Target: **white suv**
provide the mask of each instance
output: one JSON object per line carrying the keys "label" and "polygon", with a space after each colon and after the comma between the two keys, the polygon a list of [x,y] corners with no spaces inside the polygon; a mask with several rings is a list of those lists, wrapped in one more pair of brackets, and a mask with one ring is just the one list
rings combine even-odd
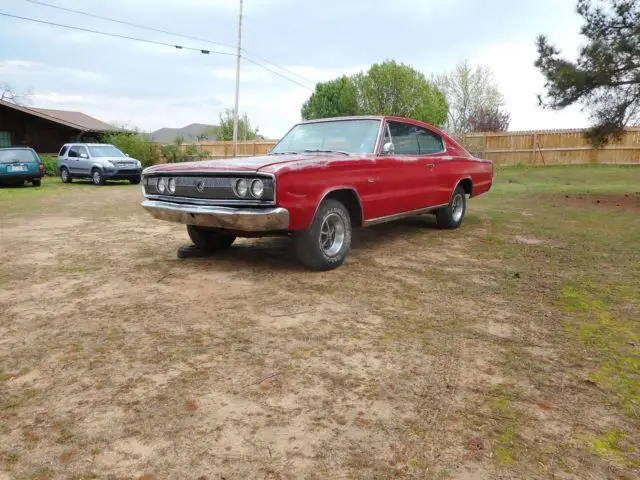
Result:
{"label": "white suv", "polygon": [[91,178],[96,185],[102,185],[108,180],[128,180],[133,184],[140,184],[142,167],[139,161],[130,157],[111,144],[69,143],[64,145],[57,156],[57,167],[61,178],[64,183],[70,183],[73,178]]}

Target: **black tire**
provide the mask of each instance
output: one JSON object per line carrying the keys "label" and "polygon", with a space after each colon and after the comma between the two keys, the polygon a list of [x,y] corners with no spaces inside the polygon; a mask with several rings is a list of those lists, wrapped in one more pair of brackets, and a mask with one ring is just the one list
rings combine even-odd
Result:
{"label": "black tire", "polygon": [[448,205],[436,211],[436,221],[439,228],[446,229],[456,229],[462,225],[466,211],[466,194],[464,190],[460,185],[454,191],[450,201]]}
{"label": "black tire", "polygon": [[35,187],[40,187],[41,185],[41,179],[35,179],[33,180],[32,181],[32,185]]}
{"label": "black tire", "polygon": [[136,185],[140,184],[141,180],[141,177],[136,177],[132,179],[130,179],[130,183],[134,185]]}
{"label": "black tire", "polygon": [[60,177],[62,182],[65,183],[70,183],[72,182],[72,178],[70,173],[66,167],[62,167],[60,170]]}
{"label": "black tire", "polygon": [[311,224],[306,230],[294,232],[293,238],[297,256],[300,262],[308,268],[317,271],[324,271],[334,269],[342,265],[345,261],[350,249],[352,234],[352,227],[349,212],[341,202],[333,199],[325,199],[319,207]]}
{"label": "black tire", "polygon": [[196,247],[204,250],[213,251],[222,250],[230,247],[237,237],[225,234],[212,230],[192,225],[187,225],[187,231],[190,238]]}
{"label": "black tire", "polygon": [[105,179],[102,173],[99,168],[94,168],[91,173],[92,176],[92,180],[95,185],[104,185],[105,183]]}

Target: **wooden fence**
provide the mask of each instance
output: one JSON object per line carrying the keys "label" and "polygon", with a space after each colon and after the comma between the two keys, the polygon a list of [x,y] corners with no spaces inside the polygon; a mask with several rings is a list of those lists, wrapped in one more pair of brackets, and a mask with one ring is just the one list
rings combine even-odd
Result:
{"label": "wooden fence", "polygon": [[461,143],[476,155],[493,161],[498,165],[531,164],[547,165],[556,164],[640,164],[640,127],[628,127],[620,141],[613,141],[605,147],[597,149],[592,147],[584,136],[584,129],[511,132],[479,133],[467,134],[460,138]]}
{"label": "wooden fence", "polygon": [[[640,127],[628,127],[620,141],[613,141],[605,147],[598,149],[593,148],[584,136],[584,129],[481,133],[465,134],[458,139],[468,150],[479,157],[490,159],[497,165],[531,164],[536,165],[569,164],[640,164]],[[200,152],[208,158],[227,158],[232,156],[232,141],[206,141],[196,143]],[[264,155],[276,144],[276,140],[238,142],[238,156],[247,156]]]}

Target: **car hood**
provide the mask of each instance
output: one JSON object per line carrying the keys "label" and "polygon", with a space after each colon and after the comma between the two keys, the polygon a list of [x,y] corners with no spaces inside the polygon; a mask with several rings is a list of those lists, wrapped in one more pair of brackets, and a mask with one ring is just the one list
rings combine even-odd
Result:
{"label": "car hood", "polygon": [[114,163],[120,163],[137,162],[137,160],[131,157],[94,157],[95,160],[100,161],[108,161]]}
{"label": "car hood", "polygon": [[330,162],[336,160],[346,160],[360,158],[356,155],[350,155],[326,153],[310,153],[308,154],[272,155],[249,157],[240,157],[216,160],[209,160],[180,163],[171,163],[158,165],[146,168],[144,172],[146,174],[158,173],[199,172],[248,172],[267,171],[272,172],[276,170],[280,167],[291,166],[294,164],[302,166],[317,164],[323,162]]}

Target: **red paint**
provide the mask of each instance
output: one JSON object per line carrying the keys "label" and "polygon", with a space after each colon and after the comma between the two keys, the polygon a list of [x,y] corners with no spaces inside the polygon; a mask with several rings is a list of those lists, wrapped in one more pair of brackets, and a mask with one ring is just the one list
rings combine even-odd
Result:
{"label": "red paint", "polygon": [[[430,130],[441,136],[446,147],[445,152],[431,155],[380,155],[304,154],[242,158],[215,160],[185,164],[170,164],[154,167],[153,171],[185,171],[200,170],[213,173],[228,171],[269,173],[275,175],[277,205],[290,211],[290,230],[300,230],[308,227],[320,202],[329,193],[336,190],[349,189],[357,194],[363,213],[363,221],[418,209],[447,204],[456,186],[463,180],[470,180],[472,185],[471,196],[477,196],[488,191],[492,185],[493,165],[491,161],[474,158],[467,151],[441,130],[424,123],[400,117],[384,117],[384,120],[391,120],[413,124]],[[375,151],[379,152],[382,146],[378,144]]]}

